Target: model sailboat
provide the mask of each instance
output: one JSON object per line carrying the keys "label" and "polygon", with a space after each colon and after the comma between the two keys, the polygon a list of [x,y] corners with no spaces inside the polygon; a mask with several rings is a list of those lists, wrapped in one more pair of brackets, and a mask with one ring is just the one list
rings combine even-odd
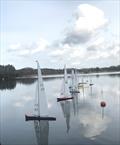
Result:
{"label": "model sailboat", "polygon": [[87,81],[83,81],[85,80],[82,78],[81,82],[78,83],[78,88],[82,88],[83,89],[88,87],[88,85]]}
{"label": "model sailboat", "polygon": [[89,86],[95,85],[91,82],[93,81],[90,79],[90,83]]}
{"label": "model sailboat", "polygon": [[41,71],[41,69],[40,69],[38,61],[36,61],[37,63],[38,75],[37,90],[36,100],[35,107],[35,114],[31,116],[25,115],[25,117],[26,121],[31,120],[56,120],[56,118],[54,117],[49,117],[48,114],[48,107],[46,98],[45,91],[44,87],[43,82]]}
{"label": "model sailboat", "polygon": [[71,82],[70,93],[80,93],[78,89],[78,83],[77,72],[76,71],[72,69],[71,78]]}
{"label": "model sailboat", "polygon": [[66,67],[65,65],[64,70],[64,78],[61,90],[61,94],[59,95],[61,95],[58,99],[57,97],[57,101],[60,101],[72,99],[74,98],[72,97],[71,96],[68,85],[68,79]]}

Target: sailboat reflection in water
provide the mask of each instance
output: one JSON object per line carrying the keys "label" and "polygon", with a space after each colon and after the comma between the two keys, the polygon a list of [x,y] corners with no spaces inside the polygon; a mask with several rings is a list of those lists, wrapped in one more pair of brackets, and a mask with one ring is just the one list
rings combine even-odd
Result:
{"label": "sailboat reflection in water", "polygon": [[79,111],[78,106],[79,108],[78,104],[79,106],[78,101],[78,94],[74,93],[73,95],[72,93],[73,98],[72,102],[73,104],[73,108],[74,116],[78,115],[78,109]]}
{"label": "sailboat reflection in water", "polygon": [[60,103],[65,120],[66,119],[67,133],[69,132],[70,126],[70,115],[71,117],[70,110],[70,103],[72,102],[68,101],[64,101],[60,102]]}
{"label": "sailboat reflection in water", "polygon": [[49,131],[49,121],[47,120],[43,120],[39,121],[35,120],[34,123],[35,132],[37,140],[37,144],[40,145],[48,145]]}
{"label": "sailboat reflection in water", "polygon": [[38,78],[36,90],[34,109],[34,114],[30,116],[26,115],[25,116],[26,121],[30,121],[32,120],[34,121],[34,125],[37,141],[38,145],[48,145],[49,128],[49,121],[53,121],[57,119],[54,117],[49,117],[48,114],[49,114],[48,111],[48,106],[44,88],[42,76],[38,61],[35,62],[37,62],[38,74]]}

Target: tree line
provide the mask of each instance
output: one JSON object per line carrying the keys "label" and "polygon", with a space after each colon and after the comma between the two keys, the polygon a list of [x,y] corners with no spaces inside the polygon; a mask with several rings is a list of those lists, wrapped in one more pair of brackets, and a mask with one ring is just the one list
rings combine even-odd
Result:
{"label": "tree line", "polygon": [[[14,66],[9,64],[7,65],[0,65],[0,80],[3,79],[1,80],[8,79],[12,79],[18,77],[23,77],[27,76],[36,75],[37,73],[37,69],[29,68],[24,68],[16,70]],[[109,72],[120,71],[120,65],[116,66],[114,66],[99,68],[100,67],[90,68],[77,69],[77,72],[82,73],[94,73],[105,72]],[[45,75],[61,74],[63,74],[63,71],[65,70],[61,69],[51,69],[46,68],[42,69],[42,74]],[[72,69],[74,68],[69,68],[67,69],[69,74],[70,72],[71,74],[71,69]]]}
{"label": "tree line", "polygon": [[5,65],[0,65],[0,79],[5,79],[14,78],[16,75],[16,70],[14,66],[9,64],[7,65],[3,66]]}

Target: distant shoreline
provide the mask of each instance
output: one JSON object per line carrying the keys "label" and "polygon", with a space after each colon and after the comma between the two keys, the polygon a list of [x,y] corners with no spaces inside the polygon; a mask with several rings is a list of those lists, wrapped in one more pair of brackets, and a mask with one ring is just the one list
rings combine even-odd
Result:
{"label": "distant shoreline", "polygon": [[[29,68],[31,67],[23,68],[18,70],[17,71],[13,65],[0,65],[0,80],[8,79],[12,79],[27,78],[31,78],[32,76],[34,79],[37,74],[37,69]],[[83,75],[104,75],[106,74],[111,75],[116,74],[120,74],[120,65],[116,66],[114,66],[99,68],[100,67],[90,68],[85,68],[81,69],[75,68],[67,68],[68,75],[69,74],[71,74],[71,70],[74,69],[76,69],[77,73]],[[64,71],[63,69],[54,69],[44,68],[40,70],[42,70],[42,74],[45,78],[45,76],[49,77],[50,75],[50,77],[61,76],[63,75]]]}
{"label": "distant shoreline", "polygon": [[[110,75],[120,75],[120,71],[116,72],[108,72],[94,73],[90,73],[84,74],[86,73],[82,74],[78,74],[79,77],[84,76],[97,76]],[[43,78],[63,78],[64,76],[64,74],[54,74],[50,75],[43,75]],[[32,75],[30,76],[16,77],[16,79],[24,79],[29,78],[34,79],[32,78],[37,79],[37,75]],[[68,74],[68,77],[72,76],[70,75],[72,74]]]}

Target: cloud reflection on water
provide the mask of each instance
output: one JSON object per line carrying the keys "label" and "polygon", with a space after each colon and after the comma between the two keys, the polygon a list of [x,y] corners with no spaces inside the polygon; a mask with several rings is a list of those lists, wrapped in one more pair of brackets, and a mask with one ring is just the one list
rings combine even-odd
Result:
{"label": "cloud reflection on water", "polygon": [[[94,140],[106,130],[108,125],[111,121],[111,120],[104,112],[103,108],[100,107],[101,97],[97,96],[98,97],[93,97],[85,93],[85,95],[84,99],[82,95],[78,95],[74,96],[73,103],[73,117],[76,113],[77,116],[76,116],[80,125],[80,131],[85,138],[89,138],[90,140]],[[97,92],[96,93],[97,95]]]}
{"label": "cloud reflection on water", "polygon": [[88,109],[84,109],[79,112],[80,113],[79,117],[79,121],[82,126],[83,126],[83,133],[84,137],[88,138],[92,140],[96,139],[97,136],[102,134],[102,132],[104,132],[107,128],[108,124],[110,121],[110,120],[106,115],[103,120],[102,118],[102,115],[94,111]]}
{"label": "cloud reflection on water", "polygon": [[33,100],[33,97],[31,96],[24,96],[18,100],[14,101],[16,102],[12,104],[16,107],[24,107],[26,103]]}

